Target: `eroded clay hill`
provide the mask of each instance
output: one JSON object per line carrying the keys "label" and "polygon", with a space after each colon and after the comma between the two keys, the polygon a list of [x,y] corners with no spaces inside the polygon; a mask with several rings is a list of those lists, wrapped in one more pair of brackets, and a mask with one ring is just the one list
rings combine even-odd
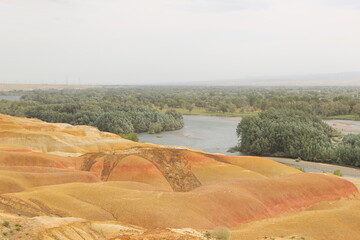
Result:
{"label": "eroded clay hill", "polygon": [[[201,233],[192,230],[188,232],[179,229],[194,228],[200,231],[222,226],[234,228],[234,238],[253,239],[261,237],[242,230],[238,230],[239,226],[247,226],[258,231],[256,226],[250,224],[278,218],[278,224],[284,224],[284,217],[296,215],[300,222],[307,215],[299,215],[304,210],[322,204],[343,199],[350,199],[350,206],[360,208],[356,196],[358,191],[354,184],[349,181],[331,175],[303,173],[296,169],[259,157],[240,157],[211,154],[189,148],[165,146],[132,142],[113,134],[101,132],[94,128],[86,126],[73,126],[66,124],[52,124],[33,119],[17,118],[0,114],[0,220],[11,222],[10,227],[3,226],[1,231],[6,231],[6,237],[36,239],[144,239],[202,239]],[[21,230],[10,229],[16,225],[21,225]],[[266,222],[258,226],[267,226]],[[298,228],[305,232],[307,228]],[[324,239],[317,235],[315,239]]]}

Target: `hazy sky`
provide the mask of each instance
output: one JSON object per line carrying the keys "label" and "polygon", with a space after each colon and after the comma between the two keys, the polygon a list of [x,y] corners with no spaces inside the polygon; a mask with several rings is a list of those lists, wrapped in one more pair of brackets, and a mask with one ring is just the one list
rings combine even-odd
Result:
{"label": "hazy sky", "polygon": [[40,83],[107,84],[139,84],[234,79],[250,76],[287,75],[360,71],[360,0],[0,0],[0,83]]}

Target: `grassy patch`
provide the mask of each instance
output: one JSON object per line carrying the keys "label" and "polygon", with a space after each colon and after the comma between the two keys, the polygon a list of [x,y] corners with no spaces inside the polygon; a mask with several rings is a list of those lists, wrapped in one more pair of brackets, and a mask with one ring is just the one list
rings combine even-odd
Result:
{"label": "grassy patch", "polygon": [[329,119],[333,119],[348,120],[360,120],[359,116],[355,115],[338,115],[334,116],[323,117],[321,118]]}
{"label": "grassy patch", "polygon": [[7,227],[11,226],[10,225],[9,221],[3,221],[2,226]]}
{"label": "grassy patch", "polygon": [[230,238],[231,234],[229,229],[224,227],[218,227],[216,228],[210,232],[211,238],[213,238],[219,240],[230,240]]}
{"label": "grassy patch", "polygon": [[295,168],[303,172],[306,172],[304,168],[300,167],[297,167]]}

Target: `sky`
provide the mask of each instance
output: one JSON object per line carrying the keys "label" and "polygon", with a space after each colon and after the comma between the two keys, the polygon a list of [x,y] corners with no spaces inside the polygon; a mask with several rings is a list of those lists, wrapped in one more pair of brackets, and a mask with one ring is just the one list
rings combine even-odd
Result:
{"label": "sky", "polygon": [[73,84],[148,84],[222,80],[264,76],[277,76],[348,72],[360,72],[360,0],[355,0],[0,0],[0,83]]}

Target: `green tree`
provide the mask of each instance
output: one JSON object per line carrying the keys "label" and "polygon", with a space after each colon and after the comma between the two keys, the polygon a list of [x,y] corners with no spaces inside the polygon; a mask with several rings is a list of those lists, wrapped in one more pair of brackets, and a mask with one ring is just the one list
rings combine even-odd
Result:
{"label": "green tree", "polygon": [[110,132],[118,134],[125,133],[125,134],[129,133],[134,132],[134,128],[131,122],[126,116],[127,115],[121,112],[108,112],[101,115],[100,115],[98,119],[96,120],[95,125],[99,130],[104,131]]}
{"label": "green tree", "polygon": [[237,131],[239,139],[239,144],[238,148],[242,152],[260,155],[268,155],[292,157],[296,158],[300,157],[301,159],[315,161],[328,161],[329,154],[332,150],[331,138],[338,133],[320,119],[314,115],[300,111],[288,110],[275,110],[261,113],[257,116],[251,117],[246,117],[238,124]]}

